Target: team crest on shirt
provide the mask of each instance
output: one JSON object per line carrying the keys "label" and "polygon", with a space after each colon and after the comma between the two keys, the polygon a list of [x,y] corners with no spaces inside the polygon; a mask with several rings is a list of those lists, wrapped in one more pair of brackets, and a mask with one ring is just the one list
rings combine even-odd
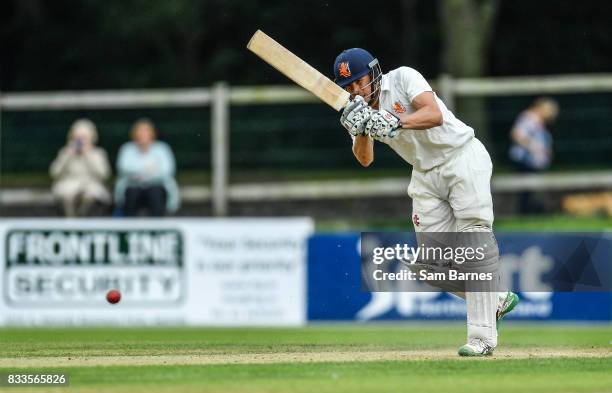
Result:
{"label": "team crest on shirt", "polygon": [[398,113],[402,113],[406,112],[406,108],[400,103],[402,102],[397,101],[393,104],[393,108],[394,112]]}
{"label": "team crest on shirt", "polygon": [[341,62],[339,65],[339,75],[344,78],[349,78],[351,75],[350,67],[348,62]]}
{"label": "team crest on shirt", "polygon": [[419,227],[420,225],[420,219],[418,215],[418,214],[415,213],[412,218],[413,223],[415,227]]}

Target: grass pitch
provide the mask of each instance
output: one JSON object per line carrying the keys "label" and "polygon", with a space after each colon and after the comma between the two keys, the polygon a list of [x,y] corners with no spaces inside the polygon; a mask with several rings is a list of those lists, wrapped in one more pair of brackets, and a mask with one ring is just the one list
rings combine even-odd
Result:
{"label": "grass pitch", "polygon": [[293,329],[196,329],[174,328],[130,329],[0,329],[0,372],[14,371],[25,372],[59,371],[70,373],[70,386],[52,389],[39,387],[3,388],[3,391],[34,392],[224,392],[396,392],[402,391],[426,392],[612,392],[612,325],[576,326],[531,325],[506,323],[500,330],[500,345],[493,357],[484,359],[464,359],[455,355],[465,336],[465,327],[460,324],[437,323],[425,325],[330,325]]}

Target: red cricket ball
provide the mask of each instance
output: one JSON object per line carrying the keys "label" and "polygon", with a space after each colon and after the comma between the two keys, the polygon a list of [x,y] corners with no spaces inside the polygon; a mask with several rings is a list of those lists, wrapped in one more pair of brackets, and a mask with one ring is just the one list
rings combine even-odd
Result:
{"label": "red cricket ball", "polygon": [[109,290],[106,296],[107,301],[112,304],[114,304],[118,303],[121,299],[121,294],[118,290],[114,289],[110,289],[112,290]]}

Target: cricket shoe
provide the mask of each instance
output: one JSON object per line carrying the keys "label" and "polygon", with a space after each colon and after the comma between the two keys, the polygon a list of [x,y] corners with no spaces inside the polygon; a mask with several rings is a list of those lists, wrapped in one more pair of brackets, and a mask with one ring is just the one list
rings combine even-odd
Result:
{"label": "cricket shoe", "polygon": [[493,354],[494,347],[491,346],[484,341],[476,338],[471,338],[473,339],[469,339],[468,343],[459,348],[458,353],[460,356],[471,357],[478,357],[489,356]]}
{"label": "cricket shoe", "polygon": [[515,308],[519,301],[519,296],[509,290],[506,294],[505,298],[501,299],[500,298],[501,302],[498,307],[496,314],[496,321],[499,322],[504,316],[510,312]]}

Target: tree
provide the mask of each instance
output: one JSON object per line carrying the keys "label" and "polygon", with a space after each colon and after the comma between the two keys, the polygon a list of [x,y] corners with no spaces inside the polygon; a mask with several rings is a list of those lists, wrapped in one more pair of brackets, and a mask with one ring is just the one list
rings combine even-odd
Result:
{"label": "tree", "polygon": [[[442,69],[454,77],[477,77],[485,75],[487,68],[487,54],[499,5],[499,0],[441,0],[439,4],[439,13],[443,38]],[[456,109],[469,124],[473,126],[481,139],[487,140],[486,117],[483,99],[478,98],[464,98],[456,101],[457,105]]]}

